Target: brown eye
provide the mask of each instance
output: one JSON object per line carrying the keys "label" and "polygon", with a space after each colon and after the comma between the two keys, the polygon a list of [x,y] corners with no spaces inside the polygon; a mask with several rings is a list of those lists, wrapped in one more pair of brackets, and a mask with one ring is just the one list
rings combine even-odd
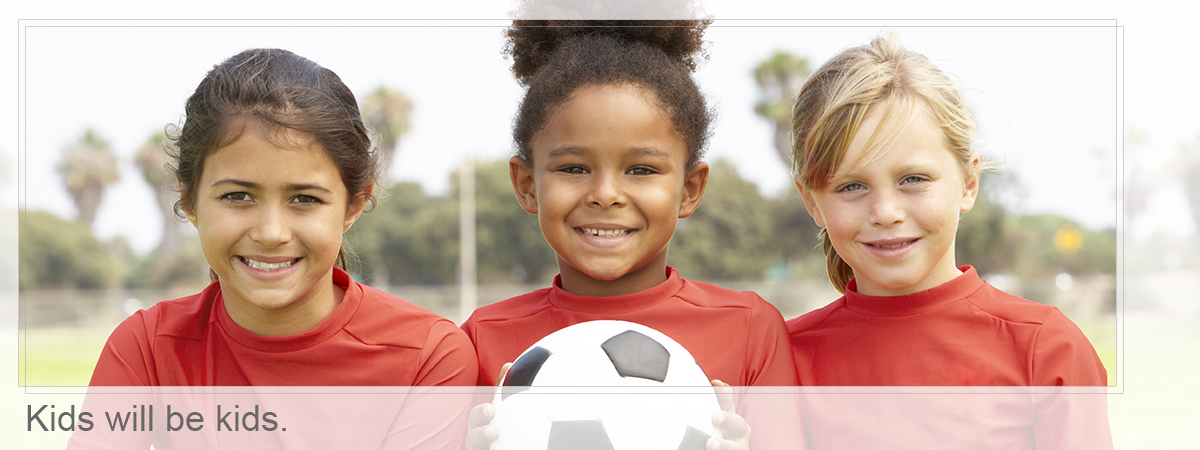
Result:
{"label": "brown eye", "polygon": [[294,197],[292,201],[293,203],[310,204],[321,204],[325,203],[320,199],[309,195],[299,195]]}
{"label": "brown eye", "polygon": [[570,174],[584,174],[588,173],[587,169],[581,166],[568,166],[559,170],[562,172]]}
{"label": "brown eye", "polygon": [[222,196],[221,199],[236,202],[240,202],[252,200],[249,194],[245,192],[232,192],[234,193],[229,193]]}

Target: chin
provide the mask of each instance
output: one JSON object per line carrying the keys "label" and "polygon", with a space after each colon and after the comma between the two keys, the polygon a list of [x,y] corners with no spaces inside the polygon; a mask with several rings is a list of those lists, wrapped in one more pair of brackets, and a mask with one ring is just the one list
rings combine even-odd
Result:
{"label": "chin", "polygon": [[591,278],[601,281],[614,281],[619,279],[628,274],[628,272],[614,271],[604,271],[600,272],[594,271],[586,271],[585,274]]}

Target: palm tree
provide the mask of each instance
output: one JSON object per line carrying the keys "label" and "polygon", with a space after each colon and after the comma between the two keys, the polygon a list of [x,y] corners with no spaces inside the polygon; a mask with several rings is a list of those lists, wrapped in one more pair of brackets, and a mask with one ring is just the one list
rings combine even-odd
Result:
{"label": "palm tree", "polygon": [[755,112],[773,123],[775,127],[774,144],[778,155],[785,164],[790,167],[792,162],[790,137],[792,105],[803,83],[812,72],[807,58],[796,56],[783,50],[776,50],[771,56],[764,60],[754,69],[753,74],[760,91],[761,99],[755,106]]}
{"label": "palm tree", "polygon": [[381,136],[380,146],[384,156],[385,166],[390,164],[399,138],[409,130],[410,124],[409,118],[413,105],[411,99],[401,92],[392,90],[385,86],[381,86],[362,100],[362,113],[365,122]]}
{"label": "palm tree", "polygon": [[155,198],[163,223],[158,259],[164,265],[172,260],[179,251],[180,240],[179,221],[174,212],[174,206],[165,184],[168,174],[165,168],[166,156],[164,150],[166,143],[165,135],[161,132],[157,132],[148,139],[136,152],[135,161],[144,179],[156,193]]}
{"label": "palm tree", "polygon": [[[791,135],[791,121],[793,104],[803,84],[812,72],[808,59],[777,49],[754,68],[753,74],[760,93],[760,100],[755,106],[755,112],[770,121],[774,126],[774,146],[778,155],[785,166],[792,168]],[[776,241],[789,267],[792,262],[805,260],[821,254],[816,248],[819,241],[815,231],[819,229],[793,190],[791,196],[783,196],[772,212],[776,226]]]}
{"label": "palm tree", "polygon": [[57,170],[64,178],[64,183],[79,212],[78,219],[90,227],[94,221],[96,213],[101,202],[103,190],[110,184],[119,180],[117,160],[111,149],[110,144],[102,138],[92,129],[87,129],[80,140],[64,148],[63,156],[58,165]]}

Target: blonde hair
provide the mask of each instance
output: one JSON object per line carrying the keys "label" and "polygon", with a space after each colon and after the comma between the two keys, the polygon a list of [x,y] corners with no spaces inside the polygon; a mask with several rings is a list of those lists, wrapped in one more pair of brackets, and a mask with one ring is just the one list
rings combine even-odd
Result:
{"label": "blonde hair", "polygon": [[[849,163],[850,167],[868,163],[878,156],[918,114],[924,113],[943,135],[946,147],[954,153],[961,165],[967,180],[976,174],[972,163],[977,157],[971,146],[974,124],[961,95],[949,77],[925,56],[902,47],[894,33],[875,37],[870,44],[843,50],[812,74],[802,88],[793,107],[792,132],[793,170],[804,190],[822,189],[834,175],[860,125],[870,112],[882,107],[882,115],[878,125],[860,153]],[[826,231],[822,229],[820,233],[829,279],[840,292],[845,293],[845,286],[853,277],[853,271],[835,251]]]}

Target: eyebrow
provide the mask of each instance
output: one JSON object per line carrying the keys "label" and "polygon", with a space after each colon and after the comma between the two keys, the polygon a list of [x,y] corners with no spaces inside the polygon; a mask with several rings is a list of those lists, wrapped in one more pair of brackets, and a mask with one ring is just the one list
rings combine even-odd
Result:
{"label": "eyebrow", "polygon": [[629,150],[631,151],[626,152],[638,156],[647,156],[668,159],[670,158],[670,154],[664,150],[653,147],[640,147]]}
{"label": "eyebrow", "polygon": [[554,149],[549,152],[546,158],[554,158],[562,156],[578,156],[587,153],[586,148],[578,146],[568,146]]}
{"label": "eyebrow", "polygon": [[[647,156],[667,159],[670,158],[670,154],[663,150],[653,147],[636,147],[626,151],[626,155],[637,156]],[[547,158],[554,158],[562,156],[577,156],[585,154],[589,152],[589,148],[578,146],[567,146],[552,150],[548,153]]]}
{"label": "eyebrow", "polygon": [[[232,179],[224,179],[214,182],[210,187],[215,187],[226,184],[231,184],[244,187],[250,189],[261,189],[261,186],[257,183],[242,180]],[[318,190],[331,193],[333,192],[319,185],[313,184],[298,184],[294,183],[286,186],[287,191]]]}

